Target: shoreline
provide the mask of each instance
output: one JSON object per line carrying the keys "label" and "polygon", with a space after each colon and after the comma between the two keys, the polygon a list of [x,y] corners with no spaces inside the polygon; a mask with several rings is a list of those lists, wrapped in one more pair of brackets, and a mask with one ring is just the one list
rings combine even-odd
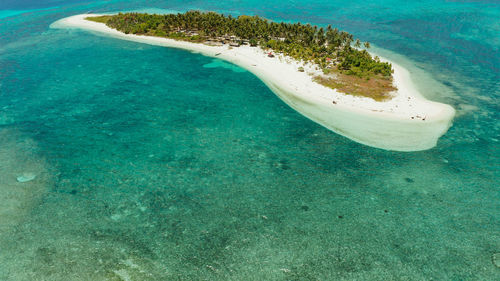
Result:
{"label": "shoreline", "polygon": [[[166,38],[122,33],[101,23],[85,20],[88,16],[99,16],[95,14],[83,14],[65,18],[55,22],[49,27],[59,29],[81,29],[124,40],[160,46],[184,49],[207,56],[224,60],[239,66],[254,74],[261,80],[281,99],[291,107],[306,117],[338,134],[365,145],[388,150],[405,151],[416,151],[429,149],[435,146],[438,140],[451,126],[455,111],[451,106],[425,99],[416,89],[407,70],[400,66],[391,62],[394,70],[393,81],[398,90],[391,100],[379,102],[369,98],[343,94],[312,81],[312,74],[319,73],[310,64],[305,65],[294,60],[277,54],[275,58],[269,58],[264,50],[258,47],[243,46],[230,49],[226,46],[211,46]],[[298,72],[298,66],[304,66],[305,72]]]}

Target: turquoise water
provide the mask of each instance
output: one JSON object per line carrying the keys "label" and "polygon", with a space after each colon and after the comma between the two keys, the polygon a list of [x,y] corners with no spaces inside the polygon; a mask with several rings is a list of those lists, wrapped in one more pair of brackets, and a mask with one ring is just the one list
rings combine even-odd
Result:
{"label": "turquoise water", "polygon": [[[0,225],[0,280],[498,280],[500,272],[495,254],[500,252],[499,126],[500,62],[500,5],[492,1],[296,1],[24,1],[3,0],[0,10],[24,12],[0,19]],[[277,20],[296,21],[335,25],[375,44],[381,53],[409,68],[422,92],[433,99],[453,105],[459,111],[453,126],[433,150],[413,153],[390,152],[364,146],[334,134],[290,109],[253,75],[230,64],[187,52],[112,39],[77,30],[50,30],[49,25],[58,18],[89,11],[155,10],[182,11],[195,8],[237,14],[257,14]],[[22,184],[15,179],[24,174],[36,175],[36,179]]]}
{"label": "turquoise water", "polygon": [[9,17],[21,14],[28,12],[30,11],[16,10],[3,10],[1,11],[0,12],[0,19],[3,18]]}
{"label": "turquoise water", "polygon": [[28,10],[0,10],[0,19],[10,17],[27,13],[39,12],[40,11],[51,9],[56,9],[59,7],[51,7],[47,8],[38,9]]}

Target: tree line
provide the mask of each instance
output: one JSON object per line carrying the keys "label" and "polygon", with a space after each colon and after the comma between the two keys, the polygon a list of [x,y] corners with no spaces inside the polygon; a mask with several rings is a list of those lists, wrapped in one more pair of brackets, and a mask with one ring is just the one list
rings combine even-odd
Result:
{"label": "tree line", "polygon": [[[234,17],[212,12],[189,11],[184,13],[162,15],[139,13],[121,13],[111,16],[91,17],[90,20],[102,22],[109,26],[125,33],[148,35],[200,42],[221,37],[232,36],[241,42],[246,41],[255,46],[258,45],[265,49],[269,48],[276,52],[281,52],[295,59],[317,64],[324,72],[337,71],[350,75],[368,78],[375,75],[389,77],[392,73],[392,67],[389,63],[381,62],[377,57],[373,58],[367,51],[359,49],[362,45],[359,39],[355,41],[353,35],[328,25],[326,28],[298,23],[273,22],[258,16],[242,16]],[[364,42],[364,48],[370,48],[369,42]]]}

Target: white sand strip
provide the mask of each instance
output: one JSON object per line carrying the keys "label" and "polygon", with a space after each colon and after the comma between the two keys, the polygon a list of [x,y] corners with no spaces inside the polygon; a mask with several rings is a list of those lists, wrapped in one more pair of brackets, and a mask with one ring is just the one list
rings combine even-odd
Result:
{"label": "white sand strip", "polygon": [[[222,59],[235,64],[251,72],[261,79],[271,90],[290,106],[308,118],[337,133],[363,144],[388,150],[407,151],[415,151],[429,149],[435,146],[439,137],[443,135],[451,125],[455,112],[451,106],[427,100],[416,90],[410,78],[408,71],[396,64],[392,63],[394,70],[394,82],[398,89],[395,97],[388,101],[378,102],[369,98],[347,95],[321,85],[312,81],[311,75],[318,72],[311,66],[302,64],[290,58],[279,56],[270,59],[262,49],[253,47],[245,46],[234,48],[223,46],[218,47],[158,37],[126,34],[108,27],[104,24],[85,20],[88,16],[98,16],[94,14],[83,14],[62,19],[52,24],[50,28],[78,28],[121,39],[154,45],[184,49],[208,56]],[[296,69],[300,66],[304,66],[307,72],[300,72]]]}

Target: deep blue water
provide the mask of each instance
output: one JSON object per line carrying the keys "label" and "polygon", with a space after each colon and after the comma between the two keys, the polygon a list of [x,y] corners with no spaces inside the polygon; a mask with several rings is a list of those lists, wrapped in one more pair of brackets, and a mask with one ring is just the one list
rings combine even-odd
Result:
{"label": "deep blue water", "polygon": [[[392,0],[348,1],[33,1],[1,0],[0,5],[0,209],[0,280],[498,280],[500,271],[500,191],[499,184],[500,4],[495,1],[398,1]],[[308,22],[321,25],[332,24],[376,45],[376,51],[408,68],[422,92],[430,98],[453,105],[458,112],[454,125],[433,150],[411,153],[390,152],[364,146],[337,135],[304,118],[281,102],[262,82],[246,71],[188,52],[111,39],[76,30],[50,30],[49,25],[59,18],[88,11],[100,12],[156,9],[183,11],[194,8],[234,14],[256,14],[275,20]],[[27,172],[37,176],[32,182],[20,183],[15,178]]]}

